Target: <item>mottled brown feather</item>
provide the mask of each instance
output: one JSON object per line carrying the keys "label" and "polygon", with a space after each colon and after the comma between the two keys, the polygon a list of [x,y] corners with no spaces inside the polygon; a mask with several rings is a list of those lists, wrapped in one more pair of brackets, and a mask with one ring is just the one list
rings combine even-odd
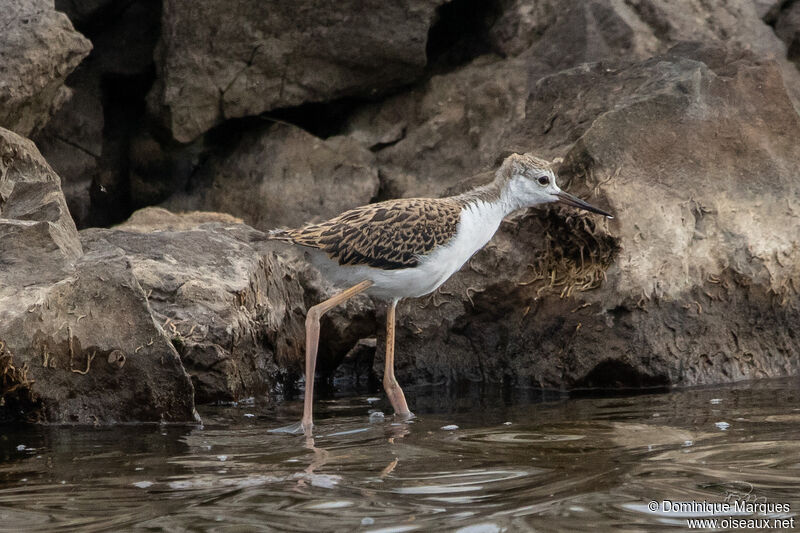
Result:
{"label": "mottled brown feather", "polygon": [[352,209],[330,220],[296,229],[276,230],[270,233],[270,238],[322,250],[341,265],[363,265],[388,270],[415,267],[420,257],[430,253],[435,247],[447,243],[455,236],[463,204],[454,198],[415,198],[391,200]]}

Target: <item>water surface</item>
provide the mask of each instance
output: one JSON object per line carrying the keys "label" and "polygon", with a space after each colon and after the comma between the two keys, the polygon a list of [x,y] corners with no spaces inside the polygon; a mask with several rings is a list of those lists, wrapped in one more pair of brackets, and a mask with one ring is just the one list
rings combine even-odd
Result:
{"label": "water surface", "polygon": [[484,391],[448,394],[436,389],[406,391],[419,417],[410,422],[395,422],[382,395],[350,395],[317,402],[315,439],[268,433],[269,429],[298,421],[302,407],[299,400],[268,408],[254,403],[203,409],[204,426],[131,426],[112,428],[0,427],[0,531],[364,531],[553,531],[686,529],[686,517],[646,508],[651,500],[724,502],[734,499],[790,504],[789,518],[800,506],[800,381],[791,379],[625,397],[572,399],[526,391],[510,395]]}

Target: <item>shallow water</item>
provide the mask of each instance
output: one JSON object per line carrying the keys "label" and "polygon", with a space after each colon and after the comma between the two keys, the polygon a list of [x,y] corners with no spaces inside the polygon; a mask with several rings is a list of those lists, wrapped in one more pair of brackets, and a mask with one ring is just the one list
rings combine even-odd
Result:
{"label": "shallow water", "polygon": [[458,530],[474,532],[531,530],[554,531],[686,529],[688,516],[709,516],[701,510],[680,514],[646,508],[651,500],[724,502],[733,500],[790,504],[791,511],[767,515],[793,517],[800,507],[800,381],[792,379],[626,397],[569,399],[522,392],[510,396],[493,392],[445,393],[435,390],[407,390],[419,417],[407,423],[377,414],[388,407],[382,396],[348,396],[317,402],[316,429],[313,443],[301,436],[275,435],[267,430],[298,420],[302,408],[299,400],[266,409],[255,404],[203,409],[203,427],[33,428],[0,427],[0,531],[248,531],[259,530],[324,531],[371,531]]}

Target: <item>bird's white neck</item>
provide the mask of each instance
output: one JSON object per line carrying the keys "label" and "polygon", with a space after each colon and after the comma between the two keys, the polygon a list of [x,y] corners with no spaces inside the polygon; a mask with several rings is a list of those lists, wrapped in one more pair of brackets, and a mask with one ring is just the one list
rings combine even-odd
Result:
{"label": "bird's white neck", "polygon": [[523,204],[519,195],[512,191],[510,182],[500,183],[493,181],[493,182],[476,188],[462,194],[457,197],[465,207],[472,206],[485,212],[499,215],[498,222],[513,212],[528,206]]}

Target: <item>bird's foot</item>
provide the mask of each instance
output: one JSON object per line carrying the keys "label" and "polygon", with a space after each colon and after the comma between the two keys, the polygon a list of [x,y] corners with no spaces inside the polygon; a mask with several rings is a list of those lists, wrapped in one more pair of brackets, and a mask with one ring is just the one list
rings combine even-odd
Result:
{"label": "bird's foot", "polygon": [[296,423],[281,427],[268,430],[269,433],[279,433],[297,435],[303,434],[307,436],[311,436],[312,434],[313,423],[305,423],[301,421]]}
{"label": "bird's foot", "polygon": [[409,411],[399,412],[395,411],[395,418],[396,418],[403,421],[413,420],[411,419],[417,418],[415,414]]}

